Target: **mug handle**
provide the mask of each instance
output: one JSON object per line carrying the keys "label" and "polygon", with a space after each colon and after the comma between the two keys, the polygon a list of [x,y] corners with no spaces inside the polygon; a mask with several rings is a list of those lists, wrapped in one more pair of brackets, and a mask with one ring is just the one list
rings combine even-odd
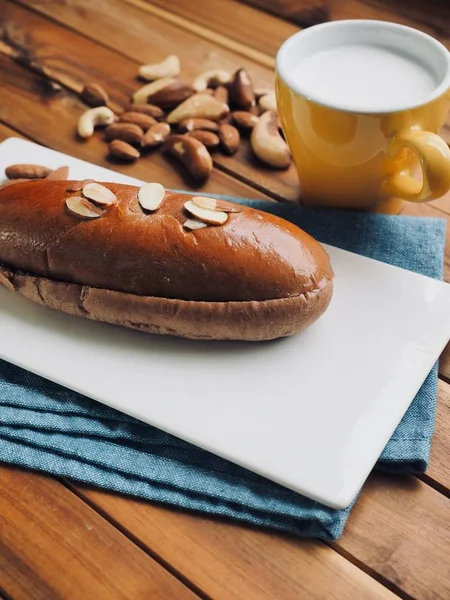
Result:
{"label": "mug handle", "polygon": [[423,184],[415,179],[405,170],[391,176],[383,182],[380,191],[383,196],[395,197],[414,202],[423,202],[439,198],[450,190],[450,149],[443,139],[436,134],[418,129],[405,129],[395,134],[390,143],[387,154],[394,159],[403,148],[408,147],[414,151],[418,158],[421,166],[423,177]]}

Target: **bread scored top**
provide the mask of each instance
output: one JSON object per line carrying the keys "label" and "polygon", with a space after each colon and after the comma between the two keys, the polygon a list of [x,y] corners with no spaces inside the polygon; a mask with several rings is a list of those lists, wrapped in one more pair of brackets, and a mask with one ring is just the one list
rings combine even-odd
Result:
{"label": "bread scored top", "polygon": [[334,277],[327,253],[318,242],[293,224],[270,214],[231,203],[221,204],[237,211],[228,213],[228,220],[222,225],[211,225],[195,230],[188,230],[183,224],[191,217],[184,205],[192,196],[167,191],[162,205],[154,212],[144,211],[138,201],[138,187],[111,183],[102,184],[117,196],[116,203],[103,208],[99,218],[85,219],[67,209],[66,201],[69,197],[82,194],[70,190],[74,182],[39,180],[19,183],[0,189],[0,262],[11,268],[57,281],[68,282],[143,296],[196,301],[222,302],[255,301],[289,298],[321,290]]}

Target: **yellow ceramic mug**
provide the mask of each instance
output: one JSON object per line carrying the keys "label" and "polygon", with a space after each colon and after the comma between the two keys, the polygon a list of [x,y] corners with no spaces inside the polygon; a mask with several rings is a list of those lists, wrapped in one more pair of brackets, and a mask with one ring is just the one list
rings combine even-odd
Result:
{"label": "yellow ceramic mug", "polygon": [[[303,202],[308,204],[363,209],[394,213],[400,210],[402,200],[422,202],[440,197],[450,189],[450,152],[448,146],[437,134],[444,122],[450,106],[450,54],[444,46],[428,35],[404,26],[380,21],[353,20],[331,22],[309,28],[294,35],[283,44],[277,55],[277,100],[282,126],[299,173]],[[422,172],[422,181],[416,179],[412,173],[419,162]]]}

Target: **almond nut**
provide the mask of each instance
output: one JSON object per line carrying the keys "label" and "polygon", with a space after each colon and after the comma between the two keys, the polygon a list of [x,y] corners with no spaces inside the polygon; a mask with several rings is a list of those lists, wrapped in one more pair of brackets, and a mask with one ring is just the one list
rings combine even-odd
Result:
{"label": "almond nut", "polygon": [[108,95],[102,87],[98,84],[94,82],[90,82],[85,84],[80,94],[81,99],[88,105],[92,107],[97,107],[107,105],[109,99]]}
{"label": "almond nut", "polygon": [[48,180],[67,180],[69,176],[69,167],[67,166],[62,166],[52,171],[46,178]]}
{"label": "almond nut", "polygon": [[234,154],[237,150],[239,146],[240,140],[240,135],[238,130],[234,126],[227,124],[222,124],[219,128],[219,137],[222,150],[227,154],[230,155]]}
{"label": "almond nut", "polygon": [[278,129],[278,119],[277,114],[273,111],[266,111],[260,118],[252,131],[251,138],[251,146],[256,156],[263,162],[277,169],[286,169],[291,163],[291,155],[288,146],[281,136]]}
{"label": "almond nut", "polygon": [[206,89],[210,87],[215,87],[220,84],[225,84],[229,82],[231,78],[231,74],[227,71],[223,69],[216,69],[212,70],[209,70],[202,73],[195,78],[193,85],[194,90],[198,91],[198,92]]}
{"label": "almond nut", "polygon": [[170,134],[171,130],[169,124],[165,123],[157,123],[149,128],[145,134],[141,142],[141,148],[153,148],[162,144],[167,138]]}
{"label": "almond nut", "polygon": [[148,95],[147,100],[148,104],[153,104],[163,108],[172,108],[177,106],[191,96],[193,92],[192,87],[188,84],[180,79],[175,79],[170,84],[155,92]]}
{"label": "almond nut", "polygon": [[233,122],[240,128],[244,130],[251,130],[255,126],[258,121],[259,117],[247,111],[236,111],[232,113]]}
{"label": "almond nut", "polygon": [[122,122],[119,123],[115,123],[107,127],[105,131],[105,137],[106,141],[110,141],[116,139],[122,140],[131,144],[140,144],[144,135],[142,128],[134,123]]}
{"label": "almond nut", "polygon": [[173,83],[176,79],[165,77],[145,85],[139,89],[133,94],[132,99],[132,104],[143,104],[147,103],[148,97],[160,90],[168,86]]}
{"label": "almond nut", "polygon": [[152,117],[157,120],[161,120],[163,118],[164,114],[163,110],[159,107],[155,105],[147,104],[135,104],[129,103],[127,110],[127,112],[139,112],[147,115]]}
{"label": "almond nut", "polygon": [[192,215],[198,219],[208,224],[215,225],[223,225],[228,219],[228,214],[224,212],[207,209],[200,207],[191,200],[184,203],[184,208]]}
{"label": "almond nut", "polygon": [[203,228],[208,226],[207,223],[202,222],[194,219],[187,219],[183,224],[183,225],[186,229],[195,230]]}
{"label": "almond nut", "polygon": [[88,199],[92,201],[96,204],[102,206],[110,206],[114,204],[117,200],[116,195],[106,187],[103,185],[95,182],[93,183],[88,183],[83,187],[82,192],[83,196]]}
{"label": "almond nut", "polygon": [[233,213],[242,212],[242,207],[236,204],[231,203],[226,201],[214,198],[208,197],[198,196],[192,197],[192,202],[201,208],[212,210],[220,211],[228,213]]}
{"label": "almond nut", "polygon": [[157,183],[146,183],[139,189],[138,194],[138,200],[141,207],[146,210],[151,211],[155,211],[162,205],[166,193],[165,189],[161,184]]}
{"label": "almond nut", "polygon": [[202,118],[189,118],[180,122],[178,128],[179,132],[187,132],[197,130],[202,130],[214,132],[218,131],[219,127],[217,123],[211,120]]}
{"label": "almond nut", "polygon": [[156,119],[148,115],[135,111],[131,111],[129,112],[125,112],[120,115],[119,120],[120,123],[128,123],[136,125],[145,131],[151,126],[157,123]]}
{"label": "almond nut", "polygon": [[121,140],[115,140],[109,142],[109,150],[112,156],[120,159],[129,161],[133,161],[140,157],[139,151],[128,143]]}
{"label": "almond nut", "polygon": [[30,164],[16,164],[8,166],[5,170],[5,174],[8,179],[40,179],[45,178],[51,173],[51,169],[43,166]]}
{"label": "almond nut", "polygon": [[163,77],[174,77],[178,75],[180,71],[180,62],[177,56],[171,55],[159,63],[155,63],[143,65],[139,68],[139,76],[144,79],[151,81],[159,79]]}
{"label": "almond nut", "polygon": [[208,178],[213,168],[212,158],[205,146],[197,140],[188,136],[175,134],[168,137],[164,146],[164,150],[180,160],[195,180],[204,180]]}
{"label": "almond nut", "polygon": [[178,123],[186,119],[194,117],[204,118],[217,121],[226,116],[229,112],[229,106],[210,96],[204,95],[194,95],[186,100],[170,113],[166,119],[168,123]]}
{"label": "almond nut", "polygon": [[218,147],[220,142],[219,137],[215,133],[208,131],[198,129],[187,133],[187,135],[196,139],[205,145],[209,149],[213,149]]}
{"label": "almond nut", "polygon": [[241,68],[235,73],[229,88],[230,103],[240,107],[246,109],[255,105],[255,96],[251,79],[246,69]]}
{"label": "almond nut", "polygon": [[66,199],[66,205],[70,212],[80,217],[88,219],[94,219],[103,215],[103,211],[90,202],[85,198],[81,196],[72,196]]}
{"label": "almond nut", "polygon": [[85,185],[89,183],[94,183],[95,181],[91,179],[84,179],[86,180],[76,181],[71,183],[67,189],[68,192],[73,192],[82,190]]}

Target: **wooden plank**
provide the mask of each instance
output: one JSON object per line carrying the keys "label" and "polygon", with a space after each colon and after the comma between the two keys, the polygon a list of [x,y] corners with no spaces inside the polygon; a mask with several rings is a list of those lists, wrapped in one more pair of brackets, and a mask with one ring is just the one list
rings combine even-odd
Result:
{"label": "wooden plank", "polygon": [[[76,96],[63,89],[55,90],[44,77],[32,73],[0,53],[0,70],[2,74],[2,84],[0,110],[0,120],[10,125],[35,141],[71,155],[143,180],[157,180],[167,187],[182,189],[189,187],[181,175],[162,157],[145,158],[132,165],[126,165],[113,162],[106,158],[105,145],[97,135],[83,143],[76,140],[74,133],[74,123],[85,108]],[[215,171],[202,190],[210,192],[257,198],[265,197],[262,194],[220,171]]]}
{"label": "wooden plank", "polygon": [[[190,25],[186,19],[179,18],[171,11],[161,9],[143,0],[123,0],[119,2],[104,0],[101,6],[93,6],[89,0],[77,0],[77,10],[71,7],[56,3],[51,6],[39,0],[17,0],[18,3],[31,7],[39,13],[48,15],[60,22],[64,22],[77,31],[86,30],[86,35],[90,36],[95,33],[95,19],[98,19],[97,37],[92,37],[108,47],[115,47],[113,38],[117,36],[117,41],[123,55],[135,59],[134,49],[139,45],[140,50],[139,59],[140,63],[153,62],[165,57],[167,46],[173,44],[172,54],[180,48],[180,57],[195,65],[195,57],[198,65],[204,64],[205,68],[211,68],[207,63],[216,60],[219,55],[224,62],[224,68],[234,68],[238,55],[243,62],[242,67],[258,63],[272,69],[274,65],[274,58],[268,54],[266,50],[256,53],[251,51],[244,39],[240,39],[238,44],[233,44],[229,35],[220,36],[216,30],[212,36],[206,28],[199,28],[192,24],[196,19],[189,19]],[[263,69],[257,72],[267,82],[268,69]],[[130,47],[122,42],[126,40],[134,41]],[[229,6],[228,2],[222,2],[226,10]],[[288,25],[286,31],[291,31],[293,27]],[[123,27],[123,22],[127,22],[127,28]],[[143,20],[139,27],[139,18]],[[228,53],[227,47],[233,51]],[[220,44],[225,45],[224,51]],[[231,12],[229,19],[235,13]],[[189,55],[193,57],[192,62]],[[251,62],[245,59],[250,58]]]}
{"label": "wooden plank", "polygon": [[230,43],[237,43],[245,46],[239,50],[245,56],[252,57],[257,63],[261,60],[258,54],[250,53],[252,48],[266,57],[262,64],[273,67],[275,62],[268,63],[267,58],[274,57],[280,45],[289,37],[298,31],[299,27],[289,22],[235,0],[210,0],[202,5],[201,10],[193,10],[193,4],[184,0],[171,0],[170,5],[164,0],[152,0],[148,2],[141,0],[124,0],[135,6],[144,6],[147,11],[160,16],[198,35],[207,39],[217,40],[220,35],[220,44],[228,48]]}
{"label": "wooden plank", "polygon": [[243,2],[293,22],[302,27],[307,27],[327,21],[345,19],[376,19],[396,22],[417,28],[435,37],[450,48],[450,38],[449,31],[445,24],[450,21],[450,5],[446,2],[433,1],[432,8],[428,0],[397,0],[393,2],[388,0],[249,0],[243,0]]}
{"label": "wooden plank", "polygon": [[174,13],[174,11],[159,7],[145,0],[124,0],[128,5],[143,9],[148,13],[161,18],[170,23],[180,27],[196,35],[198,37],[213,42],[216,47],[221,46],[233,50],[237,54],[249,58],[260,64],[270,68],[274,68],[274,61],[272,57],[263,52],[253,49],[245,43],[240,42],[233,39],[229,36],[217,32],[198,24],[191,19],[185,19]]}
{"label": "wooden plank", "polygon": [[[38,64],[52,78],[75,91],[79,91],[87,78],[102,84],[116,102],[123,105],[140,84],[136,79],[139,63],[158,60],[170,53],[179,54],[182,59],[182,75],[189,81],[203,70],[214,67],[222,67],[233,71],[242,66],[248,67],[258,85],[271,85],[273,77],[272,71],[231,51],[221,48],[152,15],[125,4],[104,0],[101,5],[85,0],[63,7],[53,4],[30,1],[29,5],[40,12],[45,12],[62,23],[83,32],[81,36],[59,27],[49,20],[5,0],[0,0],[0,22],[7,31],[12,31],[0,47],[0,51],[18,54],[20,59],[28,63]],[[298,177],[293,165],[286,171],[276,171],[260,164],[251,153],[248,140],[243,139],[239,153],[232,157],[223,156],[220,152],[214,153],[213,158],[217,166],[279,200],[296,200],[299,194]],[[162,160],[158,152],[153,155],[155,161]]]}
{"label": "wooden plank", "polygon": [[373,474],[366,483],[362,493],[353,511],[343,536],[334,546],[358,564],[364,564],[373,574],[386,580],[409,597],[433,599],[450,599],[450,500],[416,478],[410,477],[397,477],[378,474]]}
{"label": "wooden plank", "polygon": [[40,600],[93,598],[97,600],[149,598],[161,600],[193,600],[198,597],[87,505],[68,489],[54,479],[0,465],[0,584],[6,595],[17,600]]}
{"label": "wooden plank", "polygon": [[430,464],[426,474],[422,476],[422,479],[431,485],[435,486],[442,494],[450,495],[450,385],[440,379],[439,384],[438,401],[435,428],[431,449]]}
{"label": "wooden plank", "polygon": [[144,546],[169,563],[205,594],[215,600],[297,600],[301,598],[353,599],[394,598],[393,594],[330,548],[318,542],[298,539],[175,510],[77,485],[76,491],[104,513]]}

